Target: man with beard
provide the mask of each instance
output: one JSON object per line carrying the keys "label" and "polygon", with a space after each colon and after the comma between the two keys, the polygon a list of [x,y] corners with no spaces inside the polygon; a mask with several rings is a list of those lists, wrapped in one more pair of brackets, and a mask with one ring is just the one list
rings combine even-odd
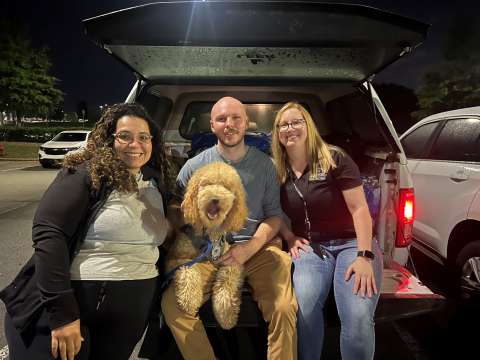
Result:
{"label": "man with beard", "polygon": [[[224,256],[220,259],[224,265],[243,265],[246,276],[246,282],[251,286],[253,295],[268,325],[268,359],[297,359],[296,319],[297,304],[291,284],[291,258],[281,248],[281,240],[276,236],[281,224],[282,213],[279,198],[279,188],[273,163],[267,155],[255,148],[245,145],[244,138],[249,122],[243,103],[233,97],[224,97],[214,104],[211,111],[211,129],[218,139],[217,145],[204,151],[186,162],[177,178],[178,187],[183,191],[194,171],[202,166],[212,162],[221,161],[228,163],[236,169],[240,176],[246,192],[249,211],[248,219],[243,230],[234,236],[236,242]],[[162,299],[162,308],[165,319],[175,338],[184,359],[203,359],[214,360],[215,356],[202,323],[197,314],[193,316],[184,312],[177,307],[172,284],[165,292]],[[213,281],[212,276],[214,269],[210,263],[199,263],[204,283]],[[204,302],[211,296],[210,292],[204,292]]]}

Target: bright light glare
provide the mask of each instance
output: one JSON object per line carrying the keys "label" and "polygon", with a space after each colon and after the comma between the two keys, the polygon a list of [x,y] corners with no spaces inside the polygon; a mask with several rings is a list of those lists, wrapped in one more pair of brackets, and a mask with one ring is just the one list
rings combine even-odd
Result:
{"label": "bright light glare", "polygon": [[404,210],[404,217],[406,221],[412,221],[413,219],[413,201],[411,200],[406,200]]}

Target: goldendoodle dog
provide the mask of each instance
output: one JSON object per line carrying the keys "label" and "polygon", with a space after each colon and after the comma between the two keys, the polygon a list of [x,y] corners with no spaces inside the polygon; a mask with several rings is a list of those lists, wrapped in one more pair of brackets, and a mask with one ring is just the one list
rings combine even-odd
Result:
{"label": "goldendoodle dog", "polygon": [[[198,262],[190,266],[182,266],[177,269],[173,279],[177,302],[179,308],[192,315],[196,315],[200,307],[209,297],[203,298],[211,292],[213,311],[216,318],[221,327],[225,329],[230,329],[236,325],[240,308],[241,296],[241,289],[244,277],[242,266],[224,266],[217,261],[229,248],[228,238],[231,232],[240,231],[243,227],[248,215],[245,192],[240,177],[234,168],[222,162],[215,162],[202,167],[195,172],[188,183],[184,199],[181,205],[184,223],[189,225],[183,227],[182,231],[178,231],[174,241],[168,251],[166,266],[168,271],[181,264],[185,264],[203,253],[202,261],[209,261],[216,269],[213,279],[203,282]],[[207,255],[203,249],[209,240],[212,244],[208,247]]]}

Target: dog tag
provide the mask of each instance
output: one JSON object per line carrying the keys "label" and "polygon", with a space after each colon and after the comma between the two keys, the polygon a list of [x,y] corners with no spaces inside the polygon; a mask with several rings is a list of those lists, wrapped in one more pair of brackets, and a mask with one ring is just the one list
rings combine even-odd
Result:
{"label": "dog tag", "polygon": [[221,242],[217,242],[219,243],[215,243],[212,248],[211,257],[212,261],[217,261],[220,257],[222,253],[222,247]]}
{"label": "dog tag", "polygon": [[211,254],[211,259],[214,263],[215,262],[220,258],[223,253],[223,249],[225,244],[225,236],[221,236],[221,238],[217,241],[213,243]]}
{"label": "dog tag", "polygon": [[223,248],[223,241],[218,241],[220,242],[215,243],[212,248],[212,261],[216,261],[222,256]]}

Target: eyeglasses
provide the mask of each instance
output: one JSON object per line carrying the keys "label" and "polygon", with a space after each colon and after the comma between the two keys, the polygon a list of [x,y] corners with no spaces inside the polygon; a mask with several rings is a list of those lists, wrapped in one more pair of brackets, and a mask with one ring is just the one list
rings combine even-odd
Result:
{"label": "eyeglasses", "polygon": [[[118,133],[113,134],[113,136],[119,143],[124,144],[130,144],[135,141],[135,136],[131,132],[123,131]],[[153,136],[147,133],[140,133],[136,138],[137,142],[144,144],[146,144],[150,143]]]}
{"label": "eyeglasses", "polygon": [[299,120],[295,120],[290,123],[286,123],[280,124],[278,126],[279,131],[282,132],[287,132],[290,126],[293,129],[298,129],[302,128],[304,123],[305,123],[305,120],[301,119],[297,119]]}

